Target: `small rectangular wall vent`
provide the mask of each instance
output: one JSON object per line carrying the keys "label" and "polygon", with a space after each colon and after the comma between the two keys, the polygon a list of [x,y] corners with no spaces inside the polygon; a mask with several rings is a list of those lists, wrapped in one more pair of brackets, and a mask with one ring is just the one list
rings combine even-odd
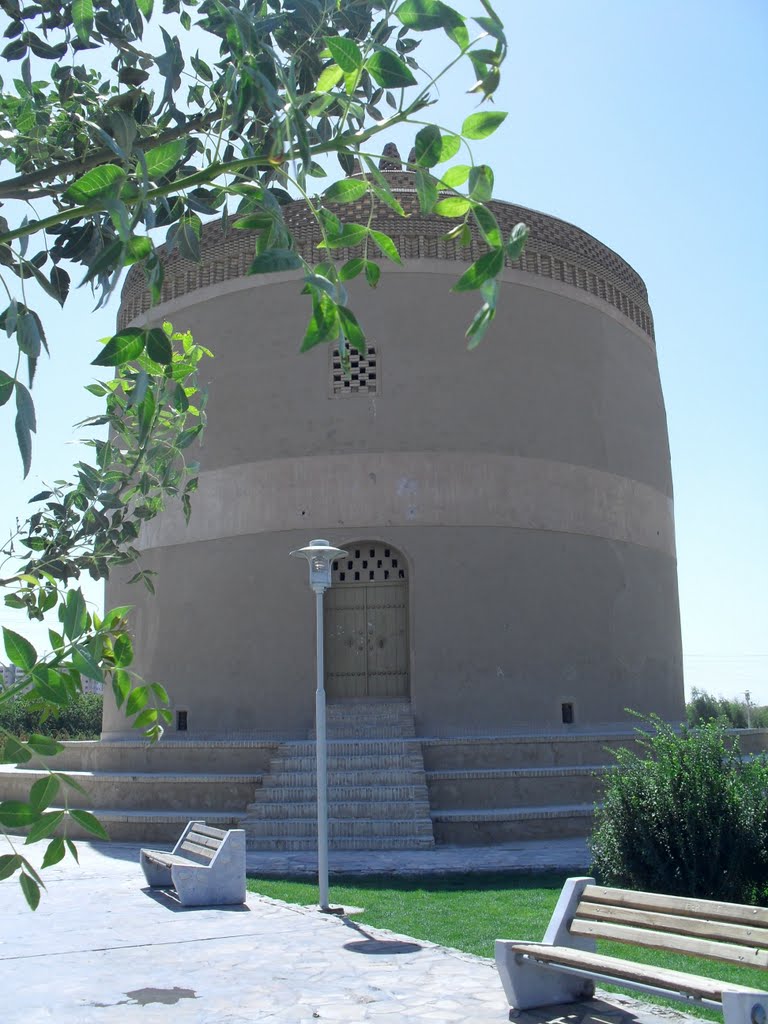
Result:
{"label": "small rectangular wall vent", "polygon": [[331,384],[331,392],[332,396],[342,395],[379,394],[379,360],[375,346],[368,344],[365,357],[354,349],[349,349],[350,372],[346,374],[342,365],[341,355],[338,347],[334,348],[332,355]]}
{"label": "small rectangular wall vent", "polygon": [[187,731],[188,725],[188,712],[185,710],[178,710],[176,716],[176,725],[177,731]]}
{"label": "small rectangular wall vent", "polygon": [[574,706],[572,702],[564,702],[561,704],[562,724],[574,724]]}

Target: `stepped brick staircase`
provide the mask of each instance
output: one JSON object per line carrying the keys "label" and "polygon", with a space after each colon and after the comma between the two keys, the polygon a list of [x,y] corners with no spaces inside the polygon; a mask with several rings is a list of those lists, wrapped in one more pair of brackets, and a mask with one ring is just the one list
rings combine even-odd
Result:
{"label": "stepped brick staircase", "polygon": [[[329,841],[330,849],[426,849],[435,845],[420,741],[416,739],[410,701],[393,699],[377,701],[351,701],[327,706]],[[313,850],[317,844],[316,807],[315,741],[312,737],[306,741],[281,743],[241,824],[246,831],[248,848],[258,850]]]}

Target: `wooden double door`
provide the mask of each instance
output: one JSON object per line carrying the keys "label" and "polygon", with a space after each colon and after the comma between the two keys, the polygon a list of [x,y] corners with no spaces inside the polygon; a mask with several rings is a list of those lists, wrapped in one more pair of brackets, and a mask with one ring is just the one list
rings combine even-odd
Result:
{"label": "wooden double door", "polygon": [[389,698],[409,696],[408,593],[407,581],[393,580],[385,582],[359,583],[342,583],[326,591],[324,599],[325,637],[325,684],[328,697],[332,699],[359,698]]}

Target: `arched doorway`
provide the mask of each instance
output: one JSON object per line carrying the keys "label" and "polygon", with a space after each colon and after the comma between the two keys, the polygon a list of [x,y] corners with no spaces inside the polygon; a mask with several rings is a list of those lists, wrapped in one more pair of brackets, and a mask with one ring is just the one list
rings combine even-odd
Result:
{"label": "arched doorway", "polygon": [[398,550],[382,542],[358,542],[347,545],[348,557],[333,563],[332,586],[325,594],[325,685],[329,699],[409,697],[408,585],[406,560]]}

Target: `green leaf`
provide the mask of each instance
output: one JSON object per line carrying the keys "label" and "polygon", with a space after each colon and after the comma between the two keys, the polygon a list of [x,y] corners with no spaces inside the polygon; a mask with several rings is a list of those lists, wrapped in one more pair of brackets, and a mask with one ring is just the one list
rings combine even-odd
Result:
{"label": "green leaf", "polygon": [[36,881],[27,874],[22,873],[19,879],[22,891],[31,910],[36,910],[40,900],[40,887]]}
{"label": "green leaf", "polygon": [[148,696],[147,687],[143,686],[139,686],[134,688],[129,697],[126,707],[126,716],[131,717],[141,711],[146,705],[148,701]]}
{"label": "green leaf", "polygon": [[340,66],[336,64],[331,64],[323,70],[318,79],[316,86],[316,91],[322,93],[326,93],[336,86],[343,76],[344,72]]}
{"label": "green leaf", "polygon": [[66,601],[59,609],[59,614],[65,636],[70,640],[74,640],[84,632],[87,626],[87,612],[84,599],[80,589],[68,590]]}
{"label": "green leaf", "polygon": [[29,390],[20,382],[16,380],[16,403],[18,418],[27,430],[34,432],[36,431],[36,417],[34,404]]}
{"label": "green leaf", "polygon": [[146,341],[146,335],[144,330],[137,328],[127,328],[114,336],[108,341],[99,355],[92,361],[92,365],[105,366],[118,366],[136,359],[140,356],[144,349]]}
{"label": "green leaf", "polygon": [[109,840],[109,836],[104,828],[94,815],[87,811],[79,809],[70,809],[68,813],[71,818],[75,821],[86,831],[100,839],[105,840]]}
{"label": "green leaf", "polygon": [[434,177],[427,171],[422,168],[418,168],[416,172],[415,179],[416,189],[419,201],[421,213],[428,214],[433,212],[438,199],[438,192],[437,183]]}
{"label": "green leaf", "polygon": [[487,165],[477,165],[470,170],[468,190],[470,198],[477,202],[485,202],[491,199],[493,191],[494,177],[492,169]]}
{"label": "green leaf", "polygon": [[64,197],[77,204],[86,205],[98,198],[108,195],[116,195],[126,177],[125,172],[115,164],[106,164],[88,171],[73,183],[64,193]]}
{"label": "green leaf", "polygon": [[359,257],[354,257],[343,264],[339,270],[339,277],[341,281],[351,280],[360,274],[365,268],[366,260]]}
{"label": "green leaf", "polygon": [[28,804],[18,801],[5,801],[0,803],[0,825],[4,826],[9,829],[14,829],[20,827],[25,827],[34,823],[40,816],[38,812]]}
{"label": "green leaf", "polygon": [[442,173],[441,181],[447,188],[456,188],[463,184],[468,179],[471,168],[467,165],[456,165]]}
{"label": "green leaf", "polygon": [[346,307],[340,305],[338,308],[339,317],[342,329],[349,345],[365,356],[366,351],[366,342],[364,333],[352,311]]}
{"label": "green leaf", "polygon": [[327,242],[325,241],[318,243],[317,248],[324,249],[351,248],[359,244],[368,236],[369,230],[362,225],[356,224],[345,224],[340,233],[328,238]]}
{"label": "green leaf", "polygon": [[6,654],[10,662],[24,671],[29,672],[37,662],[37,653],[33,645],[23,636],[3,626],[3,635]]}
{"label": "green leaf", "polygon": [[361,198],[367,191],[368,186],[365,180],[359,179],[346,178],[332,184],[324,193],[323,198],[325,202],[346,203],[353,202]]}
{"label": "green leaf", "polygon": [[487,280],[496,276],[504,266],[504,248],[498,248],[486,253],[471,265],[452,288],[452,292],[460,292],[478,289]]}
{"label": "green leaf", "polygon": [[99,682],[103,682],[103,674],[99,664],[95,661],[90,653],[86,648],[79,646],[74,646],[71,655],[73,665],[76,671],[87,678],[91,678]]}
{"label": "green leaf", "polygon": [[131,680],[129,675],[124,669],[117,669],[113,675],[112,680],[112,687],[116,702],[118,707],[122,707],[130,692],[131,688]]}
{"label": "green leaf", "polygon": [[[26,838],[25,845],[34,843],[50,835],[59,825],[62,821],[65,813],[62,809],[58,811],[53,811],[43,814],[39,821],[31,828]],[[43,867],[46,866],[44,862]]]}
{"label": "green leaf", "polygon": [[484,241],[490,246],[494,248],[500,247],[503,243],[501,231],[494,215],[484,206],[479,205],[474,207],[472,213],[477,223]]}
{"label": "green leaf", "polygon": [[0,881],[9,877],[18,869],[22,862],[22,858],[17,854],[5,854],[0,856]]}
{"label": "green leaf", "polygon": [[525,247],[529,234],[529,228],[523,223],[518,223],[511,231],[510,238],[507,244],[507,255],[511,262],[513,262],[519,259]]}
{"label": "green leaf", "polygon": [[376,230],[370,229],[370,236],[384,255],[393,262],[399,264],[403,264],[394,242],[387,234]]}
{"label": "green leaf", "polygon": [[303,268],[303,262],[296,252],[286,249],[268,249],[256,256],[248,271],[248,274],[269,273]]}
{"label": "green leaf", "polygon": [[64,750],[64,746],[53,738],[33,733],[27,739],[27,745],[36,753],[42,756],[52,756]]}
{"label": "green leaf", "polygon": [[408,66],[394,53],[386,48],[373,53],[366,62],[366,68],[377,83],[383,88],[387,89],[408,87],[417,84],[414,76]]}
{"label": "green leaf", "polygon": [[344,73],[356,72],[363,67],[363,58],[357,45],[350,37],[330,36],[325,38],[325,42],[334,60]]}
{"label": "green leaf", "polygon": [[182,160],[186,153],[187,143],[185,139],[178,139],[147,150],[145,156],[148,178],[155,180],[168,174],[178,162]]}
{"label": "green leaf", "polygon": [[38,319],[32,312],[24,311],[19,314],[17,322],[17,344],[21,352],[36,359],[40,356],[42,345],[42,338]]}
{"label": "green leaf", "polygon": [[117,623],[125,618],[132,609],[132,605],[118,606],[109,610],[105,616],[103,622],[104,628],[111,629]]}
{"label": "green leaf", "polygon": [[453,196],[439,201],[436,205],[434,212],[441,216],[453,218],[463,216],[472,206],[471,201],[461,196]]}
{"label": "green leaf", "polygon": [[65,839],[65,843],[71,855],[78,864],[79,862],[79,857],[78,853],[77,848],[74,842],[68,839]]}
{"label": "green leaf", "polygon": [[415,161],[421,167],[432,167],[439,162],[442,149],[442,137],[438,127],[429,124],[418,132],[415,139]]}
{"label": "green leaf", "polygon": [[31,467],[31,458],[32,452],[30,428],[23,420],[20,414],[17,414],[14,424],[18,447],[22,460],[25,479]]}
{"label": "green leaf", "polygon": [[335,302],[324,291],[314,291],[313,296],[313,313],[307,328],[300,351],[304,352],[319,344],[335,340],[339,337],[340,327],[338,308]]}
{"label": "green leaf", "polygon": [[170,340],[162,329],[155,328],[148,331],[146,337],[146,352],[150,359],[157,363],[164,365],[171,364],[173,355],[172,346]]}
{"label": "green leaf", "polygon": [[455,12],[440,0],[405,0],[396,11],[395,15],[404,26],[420,31],[426,31],[443,28],[453,23]]}
{"label": "green leaf", "polygon": [[[196,426],[188,429],[181,432],[176,440],[175,447],[181,450],[189,446],[201,432],[204,426],[201,423]],[[146,573],[139,575],[143,578],[148,588],[154,594],[154,589],[148,580]],[[128,581],[133,582],[133,579]]]}
{"label": "green leaf", "polygon": [[[48,845],[42,864],[42,869],[54,865],[63,859],[65,855],[65,847],[63,838],[54,838]],[[65,812],[60,812],[63,819],[64,813]]]}
{"label": "green leaf", "polygon": [[36,811],[42,811],[48,807],[58,792],[60,785],[59,781],[54,775],[48,775],[34,783],[30,789],[29,802]]}
{"label": "green leaf", "polygon": [[68,774],[59,771],[56,776],[69,787],[75,790],[83,796],[87,797],[88,795],[82,786]]}
{"label": "green leaf", "polygon": [[466,118],[463,124],[461,133],[464,138],[472,140],[481,140],[493,134],[506,118],[508,113],[487,110],[473,114]]}
{"label": "green leaf", "polygon": [[126,668],[133,662],[133,649],[130,636],[126,633],[122,633],[114,640],[114,655],[116,665],[120,668]]}
{"label": "green leaf", "polygon": [[461,147],[462,143],[461,136],[456,134],[447,134],[442,137],[440,154],[437,163],[442,163],[454,157]]}
{"label": "green leaf", "polygon": [[170,703],[170,698],[165,688],[160,683],[151,683],[150,688],[158,701],[168,704]]}
{"label": "green leaf", "polygon": [[3,755],[0,759],[0,763],[15,764],[25,763],[32,759],[32,753],[23,745],[17,741],[14,737],[8,736],[2,736],[0,733],[0,751]]}
{"label": "green leaf", "polygon": [[72,20],[77,34],[79,38],[83,43],[87,43],[93,30],[94,18],[93,5],[92,0],[75,0],[72,4]]}
{"label": "green leaf", "polygon": [[381,268],[374,260],[366,260],[365,271],[366,280],[369,286],[375,288],[380,280],[381,272]]}
{"label": "green leaf", "polygon": [[152,251],[152,242],[147,236],[132,236],[129,241],[127,248],[126,265],[131,265],[148,257]]}
{"label": "green leaf", "polygon": [[15,382],[13,378],[8,375],[5,371],[0,370],[0,407],[8,402],[13,392]]}
{"label": "green leaf", "polygon": [[137,717],[133,723],[133,727],[137,729],[143,729],[157,722],[158,712],[156,708],[145,708]]}

